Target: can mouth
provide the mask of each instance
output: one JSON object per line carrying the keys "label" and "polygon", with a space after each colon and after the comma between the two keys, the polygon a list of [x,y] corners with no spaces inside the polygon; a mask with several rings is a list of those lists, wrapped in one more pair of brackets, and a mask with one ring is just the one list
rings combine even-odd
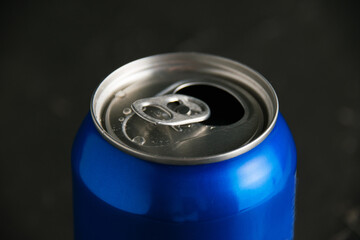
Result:
{"label": "can mouth", "polygon": [[194,97],[200,99],[208,104],[211,111],[211,114],[209,118],[202,123],[206,125],[217,126],[224,126],[233,124],[241,120],[245,113],[244,107],[234,93],[224,89],[218,85],[214,85],[203,83],[199,83],[195,81],[185,84],[183,84],[176,88],[174,92]]}
{"label": "can mouth", "polygon": [[[278,113],[278,101],[275,91],[266,79],[253,70],[237,62],[220,57],[197,53],[171,53],[148,57],[130,63],[118,69],[108,76],[99,86],[93,96],[91,103],[91,112],[95,125],[104,138],[121,150],[142,159],[165,164],[187,165],[202,164],[221,161],[243,154],[260,144],[268,135],[274,127]],[[175,94],[179,99],[171,98],[163,107],[151,105],[151,101],[160,100],[169,94]],[[195,119],[206,107],[195,107],[203,101],[210,109],[209,116]],[[176,122],[171,121],[189,118],[193,122]],[[191,101],[187,102],[186,98],[182,99],[181,96],[190,97]],[[146,115],[154,117],[154,121],[147,119]],[[131,105],[135,102],[139,103],[137,108]],[[173,115],[179,117],[175,120],[171,119]],[[142,102],[138,99],[151,99]],[[157,117],[162,121],[154,122]]]}

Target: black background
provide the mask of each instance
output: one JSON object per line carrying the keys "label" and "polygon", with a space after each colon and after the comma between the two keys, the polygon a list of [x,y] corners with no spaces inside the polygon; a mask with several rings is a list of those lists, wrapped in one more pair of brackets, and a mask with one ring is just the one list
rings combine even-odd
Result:
{"label": "black background", "polygon": [[326,240],[359,239],[360,223],[360,175],[359,140],[360,126],[359,1],[219,1],[178,2],[172,1],[115,1],[111,2],[43,1],[1,3],[0,74],[1,145],[0,160],[0,239],[72,239],[72,205],[70,152],[73,139],[82,120],[88,111],[91,94],[101,80],[118,67],[133,60],[154,54],[178,51],[196,51],[214,54],[240,61],[262,73],[273,85],[278,94],[281,110],[292,130],[298,149],[298,177],[296,226],[295,235],[297,240]]}

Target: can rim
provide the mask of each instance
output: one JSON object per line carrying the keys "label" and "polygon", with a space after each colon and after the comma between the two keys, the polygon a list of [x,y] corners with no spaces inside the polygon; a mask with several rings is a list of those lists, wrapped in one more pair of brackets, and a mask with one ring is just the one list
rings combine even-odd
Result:
{"label": "can rim", "polygon": [[[212,163],[227,160],[248,152],[257,146],[266,139],[273,129],[277,120],[279,112],[279,103],[277,95],[273,87],[265,77],[255,70],[239,62],[226,58],[209,54],[194,52],[179,52],[175,53],[166,53],[154,55],[139,59],[126,64],[115,70],[102,81],[95,90],[92,95],[90,103],[90,111],[94,124],[101,135],[110,143],[117,148],[131,155],[147,161],[171,165],[195,165]],[[272,103],[274,106],[274,115],[264,131],[257,137],[246,144],[238,148],[228,152],[211,156],[184,158],[158,155],[154,156],[147,153],[137,151],[126,145],[121,143],[109,134],[102,126],[99,119],[96,117],[95,106],[96,98],[99,91],[105,88],[104,84],[111,80],[120,71],[134,64],[137,64],[143,61],[146,61],[154,57],[177,57],[185,56],[190,56],[215,59],[225,64],[226,63],[231,64],[245,70],[254,75],[257,79],[261,80],[261,85],[265,85],[272,96]]]}

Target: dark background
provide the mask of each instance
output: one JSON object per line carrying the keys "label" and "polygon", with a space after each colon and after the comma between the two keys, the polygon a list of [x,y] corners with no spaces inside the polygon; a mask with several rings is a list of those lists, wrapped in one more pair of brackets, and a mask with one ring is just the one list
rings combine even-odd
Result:
{"label": "dark background", "polygon": [[202,2],[148,1],[114,1],[110,3],[99,3],[68,1],[43,1],[1,3],[0,74],[1,139],[0,164],[0,239],[72,239],[72,204],[70,152],[73,139],[82,120],[88,111],[91,94],[101,80],[118,67],[133,60],[153,54],[178,51],[197,51],[224,56],[244,63],[262,73],[275,86],[280,102],[280,108],[292,130],[298,149],[298,184],[297,193],[296,240],[331,240],[360,239],[360,159],[359,155],[360,115],[359,1],[291,1],[236,1],[228,2],[219,0]]}

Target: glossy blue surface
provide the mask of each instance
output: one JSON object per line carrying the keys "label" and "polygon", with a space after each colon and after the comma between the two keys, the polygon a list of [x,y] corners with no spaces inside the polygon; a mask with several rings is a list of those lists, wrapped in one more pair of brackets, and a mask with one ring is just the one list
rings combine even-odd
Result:
{"label": "glossy blue surface", "polygon": [[178,166],[159,164],[141,160],[122,152],[107,142],[97,131],[89,114],[85,119],[74,143],[72,157],[73,177],[75,240],[105,239],[130,240],[138,239],[185,240],[263,240],[292,239],[293,233],[295,187],[296,179],[296,152],[291,134],[283,118],[280,113],[275,127],[265,141],[247,153],[232,159],[216,163],[192,166]]}

